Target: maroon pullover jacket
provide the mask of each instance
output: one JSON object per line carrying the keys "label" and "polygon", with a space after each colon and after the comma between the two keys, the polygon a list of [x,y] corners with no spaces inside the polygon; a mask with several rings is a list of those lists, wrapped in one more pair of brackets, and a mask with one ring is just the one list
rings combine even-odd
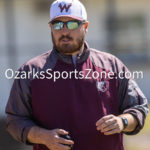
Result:
{"label": "maroon pullover jacket", "polygon": [[[124,113],[130,113],[137,119],[138,125],[134,131],[126,134],[136,134],[142,129],[147,112],[148,114],[147,100],[135,82],[132,78],[129,79],[125,78],[125,74],[128,70],[122,62],[114,56],[110,54],[102,52],[89,48],[85,42],[85,49],[83,53],[78,55],[75,61],[72,58],[72,56],[68,56],[61,54],[54,49],[32,59],[23,65],[19,70],[18,79],[15,79],[10,95],[6,109],[7,117],[7,129],[14,138],[24,143],[29,144],[27,140],[27,135],[31,127],[37,125],[43,128],[50,129],[54,129],[58,128],[63,129],[69,132],[72,139],[75,142],[73,150],[123,150],[123,142],[122,133],[107,136],[96,130],[96,122],[102,117],[109,114],[118,115]],[[34,150],[48,150],[46,146],[42,145],[38,145],[34,144]],[[111,73],[111,77],[107,75]]]}

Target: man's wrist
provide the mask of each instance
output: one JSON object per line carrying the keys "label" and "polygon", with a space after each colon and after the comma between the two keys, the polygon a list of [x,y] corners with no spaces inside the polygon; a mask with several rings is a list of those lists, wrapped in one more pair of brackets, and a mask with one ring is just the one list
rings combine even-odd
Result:
{"label": "man's wrist", "polygon": [[123,130],[127,128],[128,124],[128,122],[127,118],[123,117],[121,117],[121,118],[123,125]]}
{"label": "man's wrist", "polygon": [[136,119],[132,114],[126,113],[127,114],[123,114],[119,116],[121,120],[122,120],[122,126],[124,123],[122,119],[121,119],[122,117],[127,119],[128,123],[126,127],[121,131],[126,132],[130,132],[134,131],[138,123]]}
{"label": "man's wrist", "polygon": [[30,143],[39,144],[44,144],[44,141],[42,137],[45,137],[43,136],[44,134],[44,133],[46,130],[37,126],[33,126],[30,130],[28,134],[27,139]]}

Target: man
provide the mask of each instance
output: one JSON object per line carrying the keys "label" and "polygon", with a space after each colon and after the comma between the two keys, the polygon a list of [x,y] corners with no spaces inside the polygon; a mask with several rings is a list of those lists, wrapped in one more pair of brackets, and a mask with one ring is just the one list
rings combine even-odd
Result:
{"label": "man", "polygon": [[[12,88],[6,109],[7,117],[7,128],[11,135],[17,140],[27,144],[34,144],[34,150],[69,150],[72,145],[72,150],[123,150],[123,133],[131,135],[138,133],[143,128],[145,119],[148,112],[147,100],[135,82],[132,78],[128,79],[124,77],[128,70],[122,62],[113,55],[95,50],[89,47],[85,40],[85,36],[87,31],[88,25],[86,10],[79,0],[57,0],[51,5],[50,12],[50,20],[49,25],[51,29],[52,37],[54,48],[46,53],[36,57],[27,62],[19,69],[20,75],[20,79],[15,80]],[[64,135],[70,135],[71,139],[66,139]],[[26,72],[28,74],[28,78],[23,78]],[[105,75],[98,76],[105,71]],[[33,72],[39,72],[35,76]]]}

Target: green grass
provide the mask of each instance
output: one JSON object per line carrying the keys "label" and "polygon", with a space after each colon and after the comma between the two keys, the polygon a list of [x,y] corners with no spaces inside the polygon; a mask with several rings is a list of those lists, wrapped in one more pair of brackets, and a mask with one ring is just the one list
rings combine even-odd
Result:
{"label": "green grass", "polygon": [[150,150],[150,112],[147,116],[146,121],[145,119],[145,124],[143,128],[140,132],[139,134],[132,136],[126,136],[125,134],[124,139],[125,150]]}
{"label": "green grass", "polygon": [[[142,133],[150,133],[150,112],[147,116],[144,127],[141,132]],[[150,107],[149,108],[150,110]]]}

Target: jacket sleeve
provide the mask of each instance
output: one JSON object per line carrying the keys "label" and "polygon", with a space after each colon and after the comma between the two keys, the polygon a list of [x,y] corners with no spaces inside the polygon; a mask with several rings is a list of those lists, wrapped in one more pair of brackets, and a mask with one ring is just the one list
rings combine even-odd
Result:
{"label": "jacket sleeve", "polygon": [[143,128],[146,117],[149,111],[148,107],[148,103],[147,99],[144,95],[139,87],[135,81],[131,76],[131,78],[127,78],[127,76],[125,76],[125,72],[129,72],[131,73],[124,64],[120,61],[118,65],[116,66],[119,66],[118,69],[119,67],[118,71],[123,73],[121,78],[119,78],[118,87],[118,92],[119,106],[119,110],[120,114],[122,114],[129,113],[135,117],[138,122],[138,124],[134,131],[130,132],[126,132],[124,133],[128,135],[132,135],[136,134]]}
{"label": "jacket sleeve", "polygon": [[29,79],[15,79],[11,90],[10,94],[5,111],[7,115],[6,121],[7,121],[6,127],[9,133],[18,141],[22,142],[26,144],[30,144],[27,141],[27,135],[29,131],[32,126],[35,126],[32,115],[31,100],[31,95],[30,84]]}

